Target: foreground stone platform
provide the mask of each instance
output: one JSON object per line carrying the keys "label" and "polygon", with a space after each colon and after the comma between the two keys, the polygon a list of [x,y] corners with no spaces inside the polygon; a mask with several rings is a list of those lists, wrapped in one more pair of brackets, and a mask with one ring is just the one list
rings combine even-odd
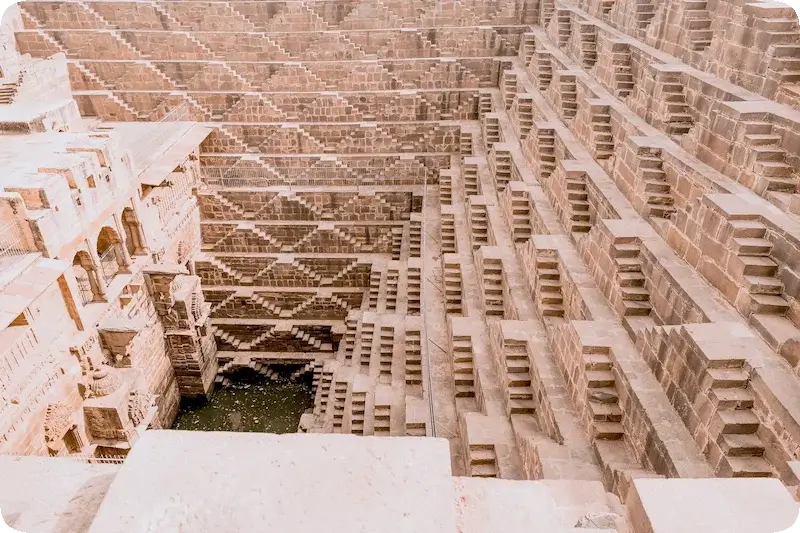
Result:
{"label": "foreground stone platform", "polygon": [[636,479],[624,507],[596,481],[520,481],[451,477],[446,439],[425,438],[381,438],[334,435],[281,435],[210,432],[148,431],[122,465],[92,465],[66,459],[0,458],[0,507],[7,522],[27,533],[231,533],[258,531],[349,533],[387,531],[394,533],[544,533],[568,531],[588,533],[766,533],[786,529],[797,515],[798,505],[776,479]]}

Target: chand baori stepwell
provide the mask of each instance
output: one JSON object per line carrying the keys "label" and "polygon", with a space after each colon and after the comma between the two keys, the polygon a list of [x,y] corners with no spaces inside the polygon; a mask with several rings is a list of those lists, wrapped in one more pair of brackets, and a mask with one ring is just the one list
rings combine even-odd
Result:
{"label": "chand baori stepwell", "polygon": [[[9,525],[30,533],[200,532],[267,531],[507,532],[588,530],[639,533],[777,531],[796,517],[800,462],[800,24],[786,3],[739,0],[28,0],[4,12],[0,40],[0,506]],[[292,435],[171,430],[182,402],[204,403],[244,370],[267,378],[281,373],[310,381],[314,399]],[[141,530],[135,522],[166,501],[166,507]]]}

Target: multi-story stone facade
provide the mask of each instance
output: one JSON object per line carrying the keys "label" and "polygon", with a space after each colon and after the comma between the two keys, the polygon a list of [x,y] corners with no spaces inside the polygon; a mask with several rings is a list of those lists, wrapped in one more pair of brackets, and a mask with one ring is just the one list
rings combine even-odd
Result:
{"label": "multi-story stone facade", "polygon": [[[157,398],[153,426],[168,427],[180,397],[203,397],[233,369],[294,365],[314,374],[315,404],[300,423],[300,431],[378,436],[439,436],[449,440],[453,474],[479,477],[596,481],[624,500],[638,478],[773,477],[795,488],[800,456],[800,204],[798,171],[800,27],[792,9],[775,2],[607,0],[315,0],[257,1],[24,1],[13,29],[20,58],[7,61],[11,101],[5,130],[22,147],[6,159],[25,179],[4,178],[4,217],[19,227],[21,247],[35,268],[47,268],[64,303],[65,341],[84,368],[72,381],[116,374]],[[88,425],[94,400],[50,384],[71,413],[83,408]],[[37,87],[47,71],[57,97],[26,104],[26,84]],[[73,209],[81,223],[67,243],[59,238]],[[88,427],[88,442],[121,437],[97,435]],[[43,350],[59,344],[45,336]]]}

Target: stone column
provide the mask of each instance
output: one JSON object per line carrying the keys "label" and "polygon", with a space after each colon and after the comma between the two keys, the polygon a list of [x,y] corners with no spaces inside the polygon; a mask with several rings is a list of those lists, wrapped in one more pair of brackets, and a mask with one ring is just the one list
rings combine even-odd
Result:
{"label": "stone column", "polygon": [[87,271],[89,275],[89,279],[93,292],[95,295],[95,301],[100,302],[107,302],[107,288],[106,281],[102,273],[102,266],[98,255],[94,247],[90,245],[88,249],[89,256],[92,264],[92,269]]}
{"label": "stone column", "polygon": [[[147,288],[154,300],[157,313],[164,327],[167,346],[167,353],[171,361],[182,397],[206,400],[213,391],[217,370],[216,343],[207,322],[211,307],[204,302],[198,277],[187,275],[188,271],[180,265],[164,265],[151,265],[144,270]],[[192,312],[193,301],[196,313]]]}

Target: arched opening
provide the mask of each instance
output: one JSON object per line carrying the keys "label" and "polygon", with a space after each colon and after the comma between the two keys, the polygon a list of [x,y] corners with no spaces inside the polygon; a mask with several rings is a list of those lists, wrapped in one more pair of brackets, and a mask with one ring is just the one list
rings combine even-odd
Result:
{"label": "arched opening", "polygon": [[133,209],[127,206],[122,213],[122,224],[125,234],[126,248],[129,255],[146,255],[147,252],[140,223]]}
{"label": "arched opening", "polygon": [[72,271],[77,282],[79,295],[82,303],[86,304],[94,302],[99,302],[104,300],[98,276],[90,257],[88,253],[84,251],[80,251],[75,254],[72,264]]}
{"label": "arched opening", "polygon": [[111,281],[118,273],[127,271],[127,266],[124,261],[124,255],[122,249],[122,242],[118,233],[112,227],[106,226],[101,229],[98,237],[96,247],[98,257],[99,257],[102,274],[107,283]]}

